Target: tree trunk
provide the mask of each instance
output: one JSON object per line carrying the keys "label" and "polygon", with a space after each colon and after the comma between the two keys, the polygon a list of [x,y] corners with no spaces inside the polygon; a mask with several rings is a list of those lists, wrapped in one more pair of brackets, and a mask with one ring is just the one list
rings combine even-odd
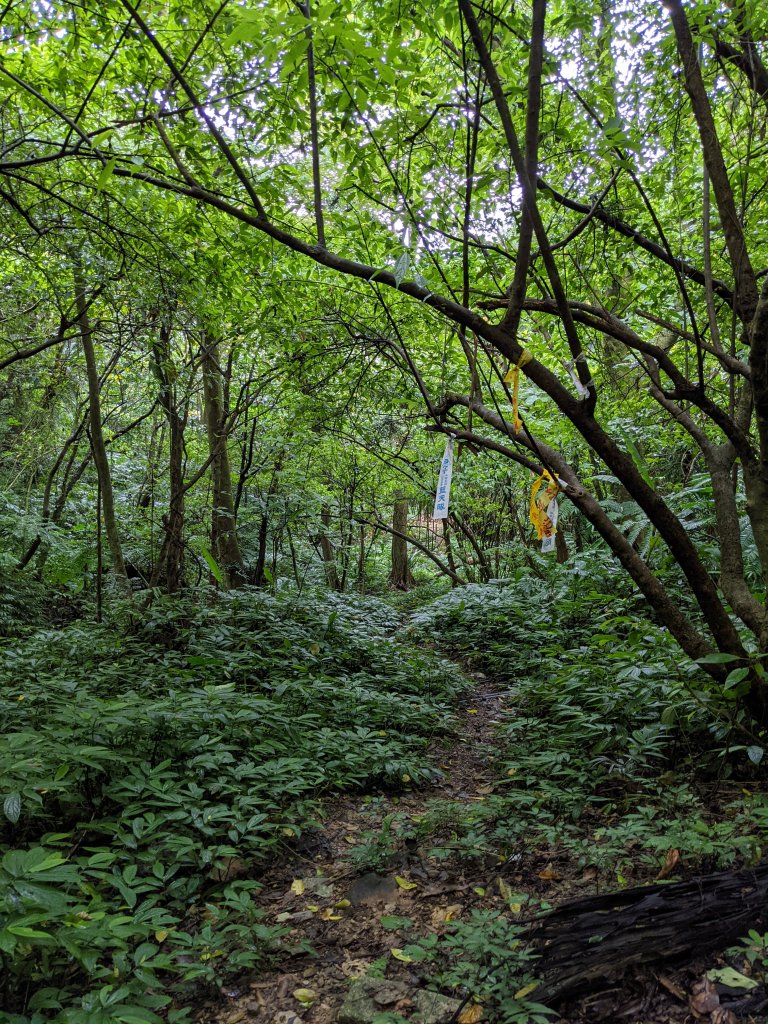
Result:
{"label": "tree trunk", "polygon": [[256,587],[263,587],[266,580],[265,572],[269,521],[268,510],[265,509],[260,522],[258,538],[257,558],[256,565],[253,576],[253,582]]}
{"label": "tree trunk", "polygon": [[150,438],[147,455],[147,461],[145,473],[136,498],[136,508],[144,510],[150,509],[150,518],[153,518],[154,506],[154,495],[160,459],[159,455],[163,440],[163,428],[159,417],[153,415]]}
{"label": "tree trunk", "polygon": [[367,557],[366,532],[366,528],[363,524],[359,524],[358,549],[357,580],[357,589],[360,594],[366,594],[366,574],[365,569]]}
{"label": "tree trunk", "polygon": [[476,562],[479,568],[480,582],[487,582],[492,576],[491,568],[485,553],[482,547],[478,541],[472,529],[466,521],[456,513],[453,513],[450,518],[456,530],[466,538],[475,554]]}
{"label": "tree trunk", "polygon": [[451,537],[450,527],[447,519],[442,519],[442,529],[447,561],[449,568],[454,575],[451,578],[451,584],[452,588],[458,586],[458,577],[453,552]]}
{"label": "tree trunk", "polygon": [[184,431],[186,416],[180,413],[173,384],[174,372],[170,347],[170,329],[164,326],[160,329],[158,342],[153,347],[155,373],[160,383],[159,400],[165,414],[169,429],[169,506],[167,515],[163,517],[164,539],[151,582],[153,586],[162,580],[169,595],[178,592],[184,584],[184,555],[185,489],[183,476],[184,454]]}
{"label": "tree trunk", "polygon": [[391,551],[391,570],[389,580],[390,585],[395,589],[406,591],[410,589],[413,584],[408,558],[408,544],[404,536],[407,532],[408,524],[408,499],[397,496],[394,503],[392,529],[397,532],[392,534]]}
{"label": "tree trunk", "polygon": [[[57,522],[57,517],[51,515],[50,507],[53,484],[70,449],[72,450],[64,475],[62,489],[66,488],[68,477],[68,472],[75,458],[85,425],[84,417],[64,444],[48,474],[44,490],[41,514],[42,523]],[[17,571],[25,569],[39,549],[43,541],[42,535],[38,533],[20,559],[16,566]]]}
{"label": "tree trunk", "polygon": [[89,399],[89,430],[92,452],[101,490],[103,524],[107,537],[113,570],[124,595],[130,597],[132,593],[130,582],[127,575],[116,521],[111,476],[102,428],[100,397],[100,384],[92,336],[92,330],[85,295],[85,285],[81,269],[77,265],[74,270],[75,298],[81,342],[86,364]]}
{"label": "tree trunk", "polygon": [[210,465],[212,489],[211,552],[221,570],[226,589],[241,587],[247,581],[237,535],[231,470],[228,449],[228,429],[226,411],[224,405],[223,376],[219,359],[219,343],[210,333],[203,337],[202,354],[202,368],[204,399],[204,413],[211,459]]}
{"label": "tree trunk", "polygon": [[327,582],[330,589],[338,592],[341,588],[335,558],[335,551],[329,535],[331,520],[331,509],[327,505],[322,508],[321,514],[322,528],[318,538],[325,570]]}
{"label": "tree trunk", "polygon": [[300,593],[302,586],[302,581],[299,570],[298,560],[292,535],[289,525],[286,524],[286,534],[288,542],[295,582]]}

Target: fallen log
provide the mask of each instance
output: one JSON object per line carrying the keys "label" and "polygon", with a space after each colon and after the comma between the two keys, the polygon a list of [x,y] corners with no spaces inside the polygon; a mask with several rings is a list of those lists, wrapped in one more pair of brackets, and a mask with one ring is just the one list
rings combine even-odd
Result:
{"label": "fallen log", "polygon": [[733,945],[751,929],[763,927],[766,919],[768,888],[768,863],[751,869],[720,872],[677,883],[663,883],[589,897],[565,904],[533,923],[527,935],[541,955],[535,971],[542,980],[534,998],[551,1006],[566,998],[608,986],[638,966],[676,963]]}

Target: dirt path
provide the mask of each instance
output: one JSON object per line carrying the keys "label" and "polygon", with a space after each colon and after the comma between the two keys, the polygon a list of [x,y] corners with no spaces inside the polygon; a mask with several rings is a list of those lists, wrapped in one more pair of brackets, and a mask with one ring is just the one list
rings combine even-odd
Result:
{"label": "dirt path", "polygon": [[[260,897],[270,923],[282,923],[291,928],[290,941],[297,947],[309,944],[317,955],[298,950],[277,969],[225,992],[226,1005],[206,1008],[200,1018],[228,1024],[332,1024],[346,997],[351,979],[376,970],[376,960],[387,962],[387,974],[418,988],[419,977],[391,952],[407,943],[406,929],[396,927],[394,919],[409,920],[416,931],[440,934],[452,917],[475,907],[503,907],[501,895],[492,889],[499,870],[495,863],[483,866],[473,859],[466,865],[427,856],[412,833],[427,813],[435,813],[435,801],[442,803],[445,825],[429,838],[430,847],[450,840],[450,804],[481,802],[493,789],[492,753],[488,746],[506,696],[481,677],[477,690],[466,696],[457,709],[458,737],[433,746],[433,756],[445,777],[432,788],[389,796],[348,795],[324,801],[324,827],[303,837],[296,850],[269,868]],[[311,1005],[304,1005],[293,993],[301,989],[312,991]],[[407,1005],[398,1010],[408,1016]]]}
{"label": "dirt path", "polygon": [[[451,827],[474,804],[483,803],[499,783],[493,768],[493,729],[505,711],[505,693],[478,674],[476,687],[457,707],[457,737],[432,745],[433,758],[445,776],[434,787],[392,795],[347,795],[325,801],[323,827],[304,835],[282,862],[273,863],[264,875],[260,903],[266,910],[265,923],[291,929],[287,941],[294,949],[273,969],[226,989],[216,1003],[201,1007],[198,1020],[203,1024],[335,1024],[354,979],[369,976],[393,982],[397,992],[380,1009],[408,1020],[420,1019],[414,998],[423,988],[428,967],[409,960],[408,945],[416,935],[444,936],[454,921],[466,921],[474,909],[510,914],[521,909],[510,904],[510,892],[524,892],[553,904],[594,891],[594,878],[559,860],[556,850],[531,848],[506,859],[467,843],[461,856]],[[584,1024],[589,1021],[620,1021],[638,1024],[732,1024],[757,1021],[757,1017],[691,1013],[691,995],[705,968],[717,962],[711,957],[709,962],[627,979],[620,987],[588,997],[556,1019],[561,1024]],[[492,1012],[471,1016],[469,1003],[456,1018],[461,1024],[494,1023]],[[447,1024],[453,1013],[445,1008],[433,1018],[435,1024]]]}

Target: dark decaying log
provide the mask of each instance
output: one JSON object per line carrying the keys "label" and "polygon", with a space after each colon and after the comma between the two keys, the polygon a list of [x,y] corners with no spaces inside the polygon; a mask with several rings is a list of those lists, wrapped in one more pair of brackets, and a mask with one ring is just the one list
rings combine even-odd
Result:
{"label": "dark decaying log", "polygon": [[535,995],[537,1001],[552,1004],[562,999],[602,987],[626,975],[634,966],[677,962],[732,945],[753,928],[759,928],[766,916],[768,887],[768,863],[753,869],[721,872],[678,883],[652,885],[586,898],[563,905],[532,925],[529,935],[542,956],[535,973],[543,980]]}

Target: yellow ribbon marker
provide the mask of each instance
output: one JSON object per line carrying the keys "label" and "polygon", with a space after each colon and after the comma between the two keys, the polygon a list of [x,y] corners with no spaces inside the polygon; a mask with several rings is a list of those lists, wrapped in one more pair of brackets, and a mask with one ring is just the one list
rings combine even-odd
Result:
{"label": "yellow ribbon marker", "polygon": [[548,471],[544,470],[540,477],[535,481],[532,488],[530,506],[530,519],[537,532],[538,539],[543,541],[542,550],[550,550],[553,545],[554,536],[556,532],[556,517],[554,522],[549,513],[551,504],[555,500],[560,489],[560,484]]}
{"label": "yellow ribbon marker", "polygon": [[518,433],[522,427],[522,422],[519,416],[518,409],[518,397],[520,369],[533,359],[533,355],[528,349],[524,349],[521,353],[517,363],[509,369],[504,379],[505,384],[512,383],[512,394],[513,426],[514,432]]}

